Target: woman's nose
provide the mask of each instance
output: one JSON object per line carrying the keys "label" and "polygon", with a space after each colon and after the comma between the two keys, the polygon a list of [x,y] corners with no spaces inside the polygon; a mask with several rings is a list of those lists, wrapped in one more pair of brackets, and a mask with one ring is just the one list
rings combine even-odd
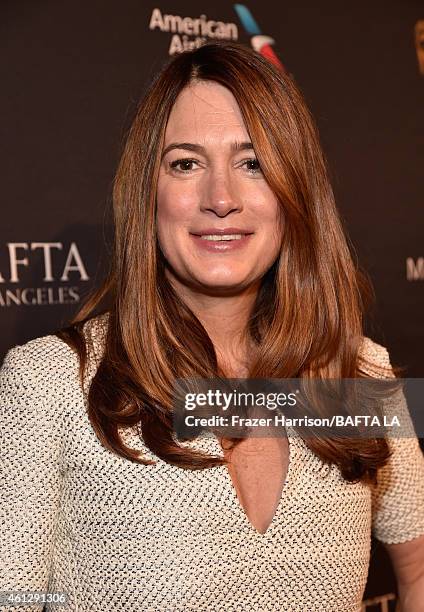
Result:
{"label": "woman's nose", "polygon": [[203,194],[201,208],[202,212],[212,212],[220,217],[225,217],[231,212],[238,212],[242,210],[241,200],[237,193],[230,177],[228,173],[220,172],[211,172],[203,187]]}

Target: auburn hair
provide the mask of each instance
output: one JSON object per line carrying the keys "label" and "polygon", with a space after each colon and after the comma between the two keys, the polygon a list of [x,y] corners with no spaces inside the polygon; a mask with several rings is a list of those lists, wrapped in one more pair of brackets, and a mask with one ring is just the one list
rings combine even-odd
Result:
{"label": "auburn hair", "polygon": [[[152,463],[124,444],[117,428],[137,426],[146,446],[158,457],[181,468],[196,469],[210,468],[226,461],[180,445],[175,437],[171,420],[175,378],[206,378],[221,375],[214,347],[202,324],[171,286],[164,273],[165,263],[156,239],[156,192],[166,125],[171,110],[180,92],[194,81],[213,81],[230,89],[239,106],[264,177],[280,202],[284,215],[284,232],[279,257],[264,277],[246,330],[258,348],[248,376],[254,378],[355,378],[367,375],[360,368],[359,352],[363,335],[363,316],[372,293],[370,282],[357,264],[338,213],[316,126],[295,80],[249,47],[233,42],[213,42],[170,58],[156,76],[139,104],[126,140],[113,184],[114,248],[110,269],[104,283],[90,295],[68,326],[56,333],[79,354],[81,381],[84,376],[88,353],[82,325],[101,311],[109,313],[104,353],[88,390],[88,415],[98,438],[107,448],[130,461]],[[308,437],[304,443],[327,464],[336,464],[347,481],[375,482],[377,469],[386,463],[391,453],[386,439],[332,439]]]}

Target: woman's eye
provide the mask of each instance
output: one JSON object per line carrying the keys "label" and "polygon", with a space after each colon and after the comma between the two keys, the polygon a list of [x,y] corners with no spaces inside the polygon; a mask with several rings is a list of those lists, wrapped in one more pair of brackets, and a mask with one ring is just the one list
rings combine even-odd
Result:
{"label": "woman's eye", "polygon": [[[193,164],[199,164],[195,159],[184,158],[186,159],[178,159],[173,161],[169,164],[171,169],[178,173],[187,174],[194,170]],[[259,162],[256,158],[250,158],[243,161],[240,167],[245,167],[249,174],[260,174],[261,170]]]}
{"label": "woman's eye", "polygon": [[251,158],[246,160],[245,160],[242,165],[246,165],[246,168],[250,174],[257,174],[261,172],[261,170],[259,162],[256,158]]}
{"label": "woman's eye", "polygon": [[178,172],[183,173],[187,173],[193,170],[192,164],[198,163],[193,159],[180,159],[174,161],[170,163],[170,167]]}

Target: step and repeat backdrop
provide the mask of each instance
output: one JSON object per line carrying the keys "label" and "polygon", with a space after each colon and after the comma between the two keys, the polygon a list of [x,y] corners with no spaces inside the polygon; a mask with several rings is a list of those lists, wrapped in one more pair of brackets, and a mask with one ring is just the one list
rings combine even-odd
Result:
{"label": "step and repeat backdrop", "polygon": [[[0,6],[1,124],[2,210],[0,232],[0,362],[8,348],[54,330],[67,323],[91,289],[101,283],[111,255],[111,184],[125,134],[146,84],[168,56],[218,38],[239,41],[253,47],[295,77],[316,119],[330,167],[338,205],[360,263],[370,274],[378,300],[366,323],[366,334],[388,347],[393,363],[406,367],[408,377],[424,377],[424,206],[423,161],[424,93],[424,11],[420,1],[378,0],[341,3],[337,0],[253,1],[242,5],[222,0],[155,2],[148,0],[44,0],[15,2],[4,0]],[[395,610],[396,588],[391,566],[380,543],[373,541],[372,560],[364,605],[366,610]]]}

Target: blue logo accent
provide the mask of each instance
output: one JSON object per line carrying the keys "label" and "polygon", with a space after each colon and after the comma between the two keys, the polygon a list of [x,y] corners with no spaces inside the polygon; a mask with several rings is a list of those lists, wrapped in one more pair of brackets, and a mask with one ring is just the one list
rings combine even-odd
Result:
{"label": "blue logo accent", "polygon": [[248,8],[242,4],[234,4],[234,9],[243,27],[248,35],[250,35],[250,41],[252,48],[272,63],[278,68],[283,71],[286,71],[280,60],[277,56],[272,47],[275,42],[273,38],[267,35],[263,35],[256,21]]}
{"label": "blue logo accent", "polygon": [[234,8],[243,26],[247,33],[251,35],[251,36],[261,34],[261,31],[250,11],[247,7],[241,4],[235,4]]}

